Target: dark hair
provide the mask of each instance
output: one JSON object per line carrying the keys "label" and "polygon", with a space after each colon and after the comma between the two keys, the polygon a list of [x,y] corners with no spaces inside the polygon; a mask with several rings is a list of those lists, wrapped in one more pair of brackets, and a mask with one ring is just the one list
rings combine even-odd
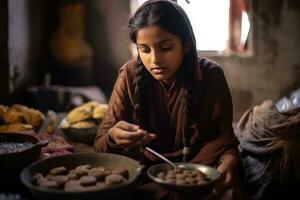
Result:
{"label": "dark hair", "polygon": [[[183,44],[192,43],[192,37],[187,23],[180,12],[169,2],[160,1],[155,3],[149,3],[137,11],[129,21],[129,35],[132,42],[136,43],[136,39],[137,33],[140,29],[150,25],[157,25],[162,28],[179,37]],[[185,97],[182,103],[185,108],[183,131],[183,142],[184,146],[190,148],[190,129],[192,114],[191,116],[192,106],[192,102],[194,78],[194,74],[196,62],[196,52],[193,47],[184,56],[182,64],[185,67],[180,67],[180,73],[178,73],[182,78],[185,84]],[[146,76],[147,72],[139,56],[138,55],[137,62],[137,70],[136,68],[137,77],[135,81],[135,94],[136,96],[134,108],[134,118],[138,124],[144,127],[148,127],[147,119],[145,119],[147,106],[143,106],[146,98],[142,91],[146,91],[147,84],[146,81]],[[187,156],[184,156],[184,161],[187,161]]]}

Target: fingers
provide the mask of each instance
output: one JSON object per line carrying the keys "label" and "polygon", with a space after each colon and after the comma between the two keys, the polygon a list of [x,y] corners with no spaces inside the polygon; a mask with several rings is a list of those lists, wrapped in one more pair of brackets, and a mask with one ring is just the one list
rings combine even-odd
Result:
{"label": "fingers", "polygon": [[220,192],[230,188],[233,186],[233,177],[231,173],[224,173],[226,174],[222,174],[220,179],[215,183],[214,188],[217,191],[215,192]]}
{"label": "fingers", "polygon": [[216,182],[215,186],[215,190],[218,192],[225,190],[229,188],[233,187],[234,184],[235,170],[238,164],[238,161],[236,157],[230,154],[223,156],[224,159],[223,160],[217,169],[221,174],[221,178]]}
{"label": "fingers", "polygon": [[217,194],[221,193],[226,190],[233,187],[234,183],[234,172],[228,169],[229,168],[224,168],[224,166],[220,165],[217,170],[221,173],[221,177],[219,179],[215,184],[214,186],[214,190],[216,193]]}
{"label": "fingers", "polygon": [[155,139],[156,135],[154,134],[149,134],[151,133],[147,134],[142,140],[140,140],[138,145],[141,146],[145,146],[149,143],[154,139]]}
{"label": "fingers", "polygon": [[148,134],[143,137],[143,138],[136,142],[132,142],[132,143],[125,146],[128,148],[141,147],[145,146],[153,140],[155,139],[156,135],[154,134]]}
{"label": "fingers", "polygon": [[146,136],[148,133],[147,131],[140,129],[135,130],[137,131],[130,131],[122,129],[119,129],[118,131],[118,135],[119,139],[127,140],[131,140],[134,141],[139,140]]}
{"label": "fingers", "polygon": [[139,127],[138,125],[129,123],[125,121],[120,121],[114,126],[116,127],[124,130],[131,131],[136,131],[140,128]]}
{"label": "fingers", "polygon": [[120,144],[120,140],[124,140],[139,139],[143,137],[146,134],[145,131],[139,130],[139,126],[134,124],[129,123],[124,121],[119,121],[118,123],[109,130],[110,135],[116,143]]}
{"label": "fingers", "polygon": [[133,124],[123,121],[121,121],[116,124],[116,130],[114,131],[118,132],[118,139],[123,140],[137,140],[142,139],[146,134],[147,136],[148,132],[144,130],[140,129],[138,125]]}
{"label": "fingers", "polygon": [[120,145],[126,148],[138,147],[139,146],[144,146],[150,142],[155,138],[155,134],[150,134],[146,131],[142,129],[140,129],[138,125],[133,124],[123,121],[119,121],[114,127],[109,130],[109,134],[116,144]]}

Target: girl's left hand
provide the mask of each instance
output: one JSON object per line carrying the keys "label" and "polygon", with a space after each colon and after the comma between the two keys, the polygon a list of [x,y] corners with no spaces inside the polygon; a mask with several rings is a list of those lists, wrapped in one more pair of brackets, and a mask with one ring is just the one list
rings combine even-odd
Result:
{"label": "girl's left hand", "polygon": [[224,191],[233,187],[234,185],[237,167],[237,166],[239,162],[237,157],[231,154],[226,154],[228,155],[223,156],[223,159],[221,163],[218,167],[217,170],[221,173],[221,177],[220,178],[216,183],[214,187],[215,192],[218,194]]}

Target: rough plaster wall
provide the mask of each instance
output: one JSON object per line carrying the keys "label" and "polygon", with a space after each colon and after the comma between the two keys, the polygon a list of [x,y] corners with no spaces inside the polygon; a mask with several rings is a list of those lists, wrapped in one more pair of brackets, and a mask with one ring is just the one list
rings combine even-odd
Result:
{"label": "rough plaster wall", "polygon": [[[10,0],[8,4],[9,21],[8,38],[9,60],[9,76],[10,78],[9,89],[11,93],[17,88],[24,83],[25,78],[30,75],[30,70],[27,70],[29,55],[28,56],[30,43],[29,38],[29,25],[28,4],[26,0],[17,1],[19,0]],[[13,76],[17,76],[14,83],[12,79]]]}
{"label": "rough plaster wall", "polygon": [[129,43],[126,31],[127,23],[129,16],[129,1],[109,0],[93,0],[86,2],[87,9],[88,37],[91,45],[92,45],[94,52],[94,79],[96,83],[105,93],[109,97],[120,67],[123,64],[130,58]]}
{"label": "rough plaster wall", "polygon": [[253,51],[253,55],[249,57],[212,58],[222,65],[232,94],[234,107],[234,119],[236,120],[250,107],[262,103],[265,99],[270,99],[276,102],[283,96],[288,96],[293,89],[300,88],[300,10],[299,1],[285,0],[264,0],[266,1],[253,0],[253,14],[252,18],[253,34],[252,43]]}
{"label": "rough plaster wall", "polygon": [[[36,79],[37,63],[41,56],[42,52],[40,51],[41,47],[41,33],[43,14],[43,10],[42,2],[35,0],[27,1],[29,0],[8,0],[8,40],[9,80],[9,90],[12,96],[12,101],[19,101],[18,96],[20,93],[19,91],[26,89],[26,87],[36,84]],[[13,79],[14,75],[16,78],[14,83]],[[16,72],[18,74],[16,77]]]}
{"label": "rough plaster wall", "polygon": [[7,7],[7,1],[3,0],[4,1],[0,1],[0,104],[8,104],[9,100],[9,90],[8,77],[9,72],[8,63],[7,39],[7,34],[8,30],[7,21],[8,16]]}

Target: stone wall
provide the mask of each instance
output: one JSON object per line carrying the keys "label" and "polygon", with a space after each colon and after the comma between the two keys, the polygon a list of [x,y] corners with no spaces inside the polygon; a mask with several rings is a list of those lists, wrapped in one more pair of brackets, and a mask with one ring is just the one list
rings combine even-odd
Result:
{"label": "stone wall", "polygon": [[283,96],[288,96],[290,92],[300,87],[300,2],[291,0],[266,0],[262,1],[256,0],[252,0],[253,6],[251,19],[252,23],[252,42],[251,40],[252,55],[241,56],[217,57],[211,58],[222,65],[232,94],[234,107],[234,116],[235,120],[239,119],[243,112],[250,107],[262,103],[265,99],[270,99],[276,102]]}

